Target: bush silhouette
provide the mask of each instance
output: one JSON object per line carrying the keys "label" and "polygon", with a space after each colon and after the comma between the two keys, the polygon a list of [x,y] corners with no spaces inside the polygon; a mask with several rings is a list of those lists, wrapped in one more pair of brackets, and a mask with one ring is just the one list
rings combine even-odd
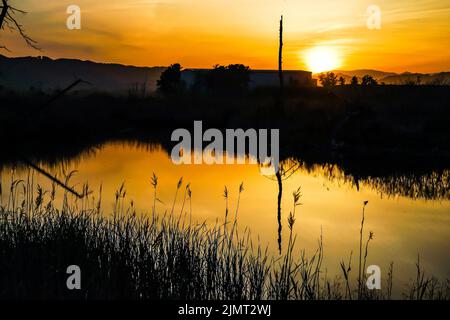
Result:
{"label": "bush silhouette", "polygon": [[214,94],[241,94],[248,90],[250,79],[250,68],[241,64],[231,64],[227,66],[216,65],[213,69],[208,71],[205,75],[204,83],[208,91]]}
{"label": "bush silhouette", "polygon": [[328,72],[328,73],[319,75],[319,80],[322,86],[326,88],[334,87],[336,86],[338,81],[337,76],[332,72]]}
{"label": "bush silhouette", "polygon": [[367,75],[363,76],[361,84],[367,86],[371,86],[376,85],[378,84],[376,80],[371,76],[370,75]]}
{"label": "bush silhouette", "polygon": [[162,72],[160,78],[157,82],[158,91],[164,94],[172,94],[181,92],[185,87],[184,83],[181,79],[181,74],[182,68],[180,64],[176,63],[169,66],[166,70]]}

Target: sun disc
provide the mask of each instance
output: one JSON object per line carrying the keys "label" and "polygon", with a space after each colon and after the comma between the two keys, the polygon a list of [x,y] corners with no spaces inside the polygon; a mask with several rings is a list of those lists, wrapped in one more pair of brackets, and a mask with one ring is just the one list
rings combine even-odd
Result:
{"label": "sun disc", "polygon": [[336,69],[340,66],[340,61],[339,56],[337,52],[334,48],[326,47],[316,47],[307,51],[305,55],[305,62],[311,72],[315,73],[319,73]]}

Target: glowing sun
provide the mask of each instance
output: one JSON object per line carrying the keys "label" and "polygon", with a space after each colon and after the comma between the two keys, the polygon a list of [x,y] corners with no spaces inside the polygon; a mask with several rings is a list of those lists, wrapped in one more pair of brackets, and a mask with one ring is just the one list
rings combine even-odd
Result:
{"label": "glowing sun", "polygon": [[337,51],[333,48],[328,47],[324,46],[319,46],[311,49],[305,52],[304,58],[308,69],[314,73],[319,73],[336,69],[336,68],[340,67],[341,63],[339,55]]}

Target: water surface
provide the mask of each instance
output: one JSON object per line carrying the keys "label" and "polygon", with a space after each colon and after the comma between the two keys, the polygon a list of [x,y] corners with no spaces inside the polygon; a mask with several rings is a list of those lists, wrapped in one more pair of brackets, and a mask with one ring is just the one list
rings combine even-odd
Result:
{"label": "water surface", "polygon": [[[394,260],[394,279],[396,292],[402,291],[411,278],[415,278],[415,264],[419,253],[422,266],[428,275],[432,274],[441,279],[450,278],[450,256],[448,248],[450,237],[450,211],[448,171],[413,178],[403,177],[367,177],[363,179],[346,175],[337,165],[321,166],[302,165],[291,177],[283,182],[282,217],[282,240],[288,237],[287,217],[292,207],[292,192],[301,187],[301,205],[297,207],[294,231],[297,236],[297,253],[303,248],[309,256],[317,250],[317,241],[322,233],[325,253],[324,266],[329,277],[340,274],[339,265],[341,260],[347,261],[353,251],[353,270],[357,270],[357,259],[360,225],[363,202],[367,200],[365,227],[365,238],[371,230],[375,236],[369,247],[368,264],[379,264],[385,276],[390,262]],[[261,175],[257,165],[174,165],[166,151],[159,147],[147,147],[134,144],[114,142],[90,151],[75,159],[54,164],[38,164],[50,173],[61,177],[64,172],[77,171],[70,184],[80,191],[83,183],[88,182],[95,195],[102,184],[103,210],[105,215],[112,211],[116,191],[124,182],[127,193],[127,202],[132,201],[139,212],[150,214],[153,202],[153,192],[151,181],[153,171],[158,177],[158,212],[170,211],[179,177],[183,177],[183,186],[179,194],[175,212],[180,215],[184,186],[189,182],[192,193],[192,219],[197,222],[223,223],[225,213],[224,186],[229,190],[230,216],[234,215],[239,186],[243,181],[244,190],[241,196],[238,217],[240,229],[250,228],[254,240],[269,248],[272,255],[277,255],[278,222],[277,217],[278,182]],[[52,182],[35,172],[34,181],[49,191]],[[7,186],[11,178],[10,167],[2,169],[2,185]],[[16,168],[16,177],[26,177],[28,168],[21,166]],[[187,204],[184,211],[190,210]]]}

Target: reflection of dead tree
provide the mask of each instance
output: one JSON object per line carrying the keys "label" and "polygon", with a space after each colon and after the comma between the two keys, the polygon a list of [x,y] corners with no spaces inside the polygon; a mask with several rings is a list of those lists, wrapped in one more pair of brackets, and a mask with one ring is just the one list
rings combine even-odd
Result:
{"label": "reflection of dead tree", "polygon": [[[0,12],[0,30],[4,30],[5,26],[12,31],[17,31],[24,40],[28,46],[37,50],[41,49],[37,46],[37,42],[28,35],[25,31],[23,26],[17,19],[17,14],[26,14],[26,12],[22,10],[18,9],[14,7],[9,4],[9,0],[1,0],[2,4]],[[4,49],[8,50],[6,46],[2,45],[0,49]]]}
{"label": "reflection of dead tree", "polygon": [[[269,179],[276,180],[278,185],[277,208],[278,232],[278,248],[281,255],[282,247],[282,235],[281,208],[283,189],[283,181],[287,179],[299,169],[301,165],[300,162],[291,160],[290,163],[286,162],[282,164],[278,164],[278,170],[276,172],[274,177],[268,177]],[[283,44],[283,16],[281,16],[279,27],[279,42],[278,61],[279,85],[279,108],[278,112],[282,112],[284,108],[284,96],[283,89],[284,91],[283,70],[282,66]]]}
{"label": "reflection of dead tree", "polygon": [[282,231],[281,212],[281,208],[283,189],[283,182],[291,177],[295,172],[301,168],[302,164],[300,161],[290,159],[284,162],[279,164],[278,170],[274,176],[266,176],[269,180],[277,181],[278,186],[277,207],[278,234],[278,247],[280,254],[282,247],[282,237],[281,235]]}
{"label": "reflection of dead tree", "polygon": [[278,248],[281,255],[282,245],[282,238],[281,234],[282,230],[281,215],[281,205],[283,188],[282,187],[282,176],[279,171],[277,171],[276,176],[278,184],[278,188],[277,207],[277,211],[278,231]]}
{"label": "reflection of dead tree", "polygon": [[[283,92],[284,83],[283,78],[282,62],[283,40],[283,16],[281,16],[279,30],[279,49],[278,64],[279,72],[280,94],[280,110],[284,109]],[[281,215],[281,211],[282,189],[282,179],[281,164],[279,164],[278,172],[277,170],[276,175],[278,186],[278,203],[277,208],[278,230],[278,244],[280,255],[281,253],[281,234],[282,230]]]}

